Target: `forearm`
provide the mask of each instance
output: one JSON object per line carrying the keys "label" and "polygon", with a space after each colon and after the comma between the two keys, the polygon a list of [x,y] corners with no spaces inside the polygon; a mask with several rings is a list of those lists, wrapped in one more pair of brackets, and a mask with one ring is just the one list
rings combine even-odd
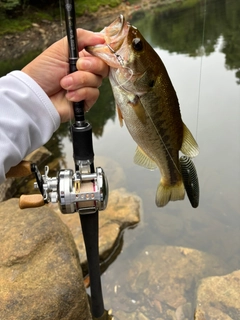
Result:
{"label": "forearm", "polygon": [[60,124],[60,119],[59,115],[51,101],[42,89],[32,79],[22,72],[18,71],[14,71],[6,76],[0,78],[0,160],[0,183],[5,180],[5,175],[11,167],[17,164],[28,154],[48,141],[51,137],[54,131],[56,131]]}

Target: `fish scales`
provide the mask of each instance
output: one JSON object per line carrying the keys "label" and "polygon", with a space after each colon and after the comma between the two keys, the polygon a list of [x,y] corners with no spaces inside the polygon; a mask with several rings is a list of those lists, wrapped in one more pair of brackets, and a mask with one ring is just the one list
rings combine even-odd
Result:
{"label": "fish scales", "polygon": [[125,123],[132,137],[138,145],[134,158],[134,162],[149,169],[159,168],[161,175],[161,179],[157,189],[155,201],[157,206],[162,207],[166,205],[169,201],[182,200],[185,193],[179,160],[179,150],[191,157],[198,155],[198,147],[196,142],[190,132],[182,121],[178,99],[166,69],[162,61],[158,55],[150,45],[143,37],[137,28],[126,22],[121,14],[110,26],[104,28],[101,32],[104,36],[106,43],[101,45],[85,47],[88,52],[103,59],[110,67],[109,77],[115,100],[121,125]]}

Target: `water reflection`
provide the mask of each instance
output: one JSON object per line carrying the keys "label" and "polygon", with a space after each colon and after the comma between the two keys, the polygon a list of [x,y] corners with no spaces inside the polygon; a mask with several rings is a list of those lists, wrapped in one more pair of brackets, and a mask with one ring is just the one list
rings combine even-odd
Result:
{"label": "water reflection", "polygon": [[[129,319],[134,319],[130,314],[138,309],[154,309],[154,301],[149,305],[149,292],[155,294],[152,285],[153,280],[145,269],[148,257],[142,262],[144,250],[148,252],[150,247],[155,260],[151,262],[159,267],[159,274],[164,262],[155,255],[155,251],[160,252],[163,246],[180,246],[197,249],[217,258],[215,271],[206,266],[205,276],[227,273],[239,268],[240,262],[240,217],[239,210],[240,170],[239,166],[240,156],[240,112],[239,108],[240,98],[239,76],[240,34],[237,18],[240,13],[240,3],[236,1],[207,1],[206,11],[202,1],[191,7],[175,7],[168,11],[156,10],[142,13],[132,17],[132,23],[139,28],[161,57],[165,64],[177,92],[184,121],[197,138],[200,146],[200,154],[195,161],[199,176],[201,191],[200,207],[193,210],[187,200],[170,204],[163,210],[156,208],[154,202],[155,190],[160,178],[156,172],[150,172],[133,164],[135,145],[125,128],[120,128],[117,122],[108,121],[102,137],[95,141],[96,164],[99,156],[111,158],[124,169],[127,190],[135,192],[143,199],[143,213],[141,226],[125,234],[123,251],[114,264],[103,274],[103,284],[108,306],[116,310],[124,310],[129,313]],[[187,301],[194,303],[191,299],[196,288],[193,282],[188,288]],[[147,313],[147,319],[156,319],[156,311]],[[191,282],[191,271],[182,281]],[[133,284],[144,277],[144,281],[137,285],[138,291]],[[96,105],[93,112],[97,112],[102,106]],[[148,294],[144,296],[141,291],[145,289]],[[169,276],[169,282],[174,289],[173,283]],[[119,289],[116,295],[113,288]],[[164,288],[160,295],[165,296]],[[204,12],[206,12],[206,19],[204,23]],[[135,274],[131,269],[134,264]],[[193,319],[193,312],[188,319]],[[106,174],[110,168],[105,168]],[[158,277],[157,273],[151,276]],[[105,166],[103,161],[100,165]]]}
{"label": "water reflection", "polygon": [[115,105],[109,81],[108,79],[104,79],[103,84],[100,88],[100,96],[95,107],[90,110],[86,115],[86,119],[91,123],[93,129],[93,133],[97,138],[103,135],[104,127],[109,119],[114,120],[115,118]]}

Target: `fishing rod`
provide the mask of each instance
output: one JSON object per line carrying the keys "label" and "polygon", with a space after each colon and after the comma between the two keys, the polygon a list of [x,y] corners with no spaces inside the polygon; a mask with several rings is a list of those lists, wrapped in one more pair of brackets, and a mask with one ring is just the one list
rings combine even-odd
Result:
{"label": "fishing rod", "polygon": [[[99,236],[99,210],[105,210],[108,200],[108,183],[104,172],[101,167],[94,168],[94,155],[92,139],[92,126],[85,120],[84,111],[84,100],[77,102],[73,102],[74,121],[70,128],[70,132],[72,137],[73,151],[73,155],[75,166],[75,171],[71,169],[64,169],[59,171],[56,177],[48,177],[49,167],[45,166],[43,176],[40,172],[36,164],[22,161],[16,168],[12,168],[7,176],[23,176],[33,172],[35,175],[36,181],[33,186],[39,189],[42,194],[28,195],[21,195],[19,202],[20,209],[38,207],[50,202],[59,204],[59,208],[63,214],[75,213],[79,213],[86,250],[90,282],[91,302],[91,309],[93,318],[103,320],[108,316],[104,309],[101,281],[98,240]],[[74,1],[72,0],[64,0],[64,7],[66,28],[69,50],[69,73],[77,72],[76,63],[79,57],[77,39],[76,23]]]}
{"label": "fishing rod", "polygon": [[[101,318],[104,314],[104,307],[100,275],[99,252],[98,242],[99,234],[99,219],[98,208],[94,205],[94,201],[92,201],[92,207],[84,208],[81,205],[77,207],[80,217],[86,250],[88,265],[88,270],[90,279],[91,303],[92,314],[94,318]],[[75,188],[80,190],[80,182],[83,172],[89,174],[94,174],[94,155],[92,141],[92,128],[90,124],[85,121],[84,112],[84,101],[80,101],[78,102],[73,102],[73,106],[75,122],[71,127],[72,140],[73,146],[73,154],[76,172],[75,181]],[[69,68],[70,73],[77,71],[76,64],[79,57],[78,50],[76,27],[76,22],[74,0],[64,0],[65,17],[66,27],[69,49]],[[100,176],[104,177],[102,170],[101,171]],[[105,189],[107,185],[105,180]]]}

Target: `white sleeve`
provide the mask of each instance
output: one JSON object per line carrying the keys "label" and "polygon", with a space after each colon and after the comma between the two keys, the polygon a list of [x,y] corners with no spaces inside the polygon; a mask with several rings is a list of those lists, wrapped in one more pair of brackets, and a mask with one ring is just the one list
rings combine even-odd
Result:
{"label": "white sleeve", "polygon": [[54,106],[48,96],[34,80],[24,73],[20,71],[13,71],[0,79],[0,184],[5,180],[5,175],[11,167],[16,165],[29,153],[46,143],[51,137],[54,131],[56,131],[60,124],[60,117]]}

